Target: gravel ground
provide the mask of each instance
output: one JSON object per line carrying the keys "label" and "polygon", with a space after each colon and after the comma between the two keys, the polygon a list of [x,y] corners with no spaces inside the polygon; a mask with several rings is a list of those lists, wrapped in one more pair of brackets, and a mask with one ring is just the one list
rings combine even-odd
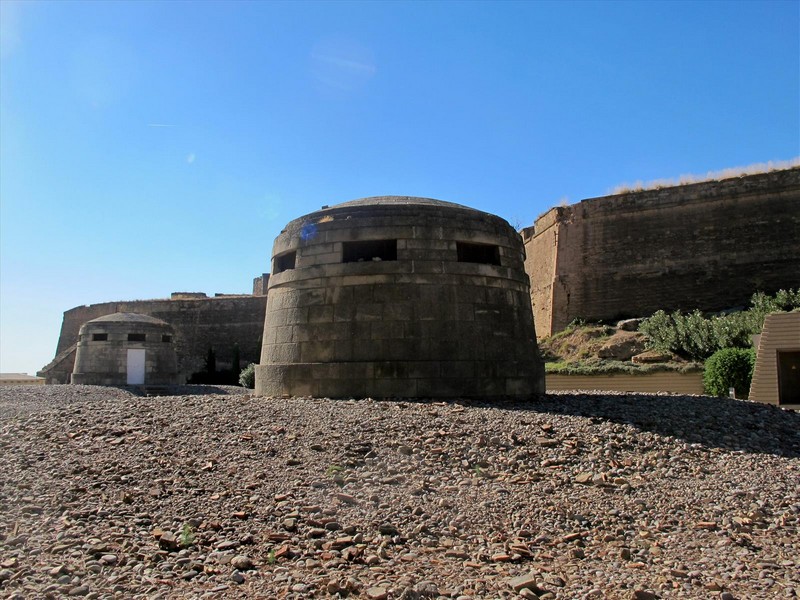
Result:
{"label": "gravel ground", "polygon": [[584,393],[552,394],[530,404],[458,402],[340,401],[307,398],[265,399],[242,394],[238,388],[182,388],[183,397],[138,397],[119,389],[85,386],[0,387],[0,595],[10,598],[81,596],[87,598],[304,598],[337,596],[372,600],[433,598],[624,599],[673,598],[769,599],[800,596],[800,414],[743,401],[687,396]]}

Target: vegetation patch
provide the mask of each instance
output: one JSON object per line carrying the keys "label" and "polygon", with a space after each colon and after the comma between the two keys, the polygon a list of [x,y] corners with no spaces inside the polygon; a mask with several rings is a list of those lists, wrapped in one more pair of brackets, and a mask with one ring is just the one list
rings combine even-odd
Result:
{"label": "vegetation patch", "polygon": [[750,386],[755,365],[756,353],[754,349],[726,348],[716,352],[706,361],[703,380],[706,393],[717,396],[724,396],[728,394],[730,389],[735,389],[736,397],[748,399]]}
{"label": "vegetation patch", "polygon": [[626,374],[643,375],[651,373],[669,371],[683,373],[696,372],[702,369],[702,364],[695,362],[672,362],[649,364],[637,364],[625,361],[594,359],[596,360],[568,362],[561,361],[545,363],[545,374],[576,375],[597,375]]}
{"label": "vegetation patch", "polygon": [[664,355],[666,360],[658,362],[616,360],[603,357],[603,349],[620,335],[617,329],[606,324],[575,320],[562,331],[540,341],[539,348],[544,361],[546,374],[573,375],[600,375],[623,374],[644,375],[649,373],[669,371],[681,373],[704,371],[706,393],[726,396],[730,387],[736,388],[737,397],[747,397],[756,353],[752,348],[752,336],[761,332],[766,315],[771,313],[800,310],[800,290],[782,290],[772,296],[759,292],[752,296],[750,309],[708,316],[698,311],[687,313],[658,311],[640,325],[639,332],[647,337],[647,347]]}
{"label": "vegetation patch", "polygon": [[660,310],[640,325],[639,330],[649,336],[651,349],[673,353],[684,358],[703,361],[715,352],[724,348],[748,348],[752,346],[752,336],[761,332],[766,315],[775,312],[791,311],[800,309],[800,289],[794,290],[779,290],[773,297],[760,292],[753,295],[750,309],[732,313],[707,317],[697,310],[688,314],[677,311],[670,314]]}

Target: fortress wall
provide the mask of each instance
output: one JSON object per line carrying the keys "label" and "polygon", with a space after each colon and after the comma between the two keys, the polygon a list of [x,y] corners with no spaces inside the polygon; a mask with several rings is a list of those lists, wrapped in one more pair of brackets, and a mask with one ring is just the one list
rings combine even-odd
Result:
{"label": "fortress wall", "polygon": [[[235,342],[239,345],[241,366],[259,362],[267,296],[242,295],[207,298],[190,298],[112,302],[76,307],[65,312],[58,344],[57,355],[68,349],[77,342],[80,325],[92,319],[117,312],[130,312],[149,315],[164,320],[175,328],[175,348],[178,358],[179,381],[183,382],[191,374],[203,369],[209,347],[213,347],[216,355],[218,369],[229,367],[232,361],[232,352]],[[67,370],[71,373],[74,356],[73,352],[69,365],[59,367],[59,376],[52,378],[54,382],[61,378],[61,372]]]}
{"label": "fortress wall", "polygon": [[565,207],[556,207],[548,211],[537,220],[535,228],[526,228],[522,232],[526,252],[525,269],[529,276],[531,300],[537,336],[542,337],[549,334],[552,325],[552,307],[554,303],[554,296],[559,296],[561,289],[557,290],[558,284],[555,277],[558,252],[559,219],[562,218]]}
{"label": "fortress wall", "polygon": [[631,316],[647,316],[658,310],[718,310],[747,304],[754,291],[774,292],[781,288],[800,287],[800,168],[786,170],[716,181],[588,199],[571,206],[554,209],[539,218],[526,240],[526,269],[530,275],[537,334],[542,337],[561,330],[574,319],[607,320]]}

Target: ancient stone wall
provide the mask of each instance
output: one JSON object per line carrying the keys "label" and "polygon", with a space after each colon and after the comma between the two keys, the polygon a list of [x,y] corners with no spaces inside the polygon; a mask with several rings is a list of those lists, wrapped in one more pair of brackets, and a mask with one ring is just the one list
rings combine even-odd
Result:
{"label": "ancient stone wall", "polygon": [[49,365],[39,373],[48,378],[48,383],[67,383],[63,375],[72,372],[75,354],[66,352],[77,343],[80,326],[92,319],[118,312],[129,312],[149,315],[163,320],[173,326],[175,331],[175,347],[178,359],[179,381],[183,382],[187,377],[203,368],[209,347],[215,350],[218,369],[230,368],[234,344],[238,344],[240,351],[240,363],[242,367],[251,362],[259,363],[267,297],[246,295],[213,297],[187,297],[182,293],[177,299],[144,300],[112,302],[76,307],[65,312],[56,353],[57,357],[64,351],[65,356],[56,366],[53,362],[53,373],[48,372]]}
{"label": "ancient stone wall", "polygon": [[658,310],[718,310],[747,304],[754,291],[774,292],[781,288],[800,288],[800,168],[761,174],[590,199],[570,206],[551,209],[523,232],[526,244],[526,269],[531,279],[531,297],[538,336],[545,336],[561,330],[574,319],[602,320],[649,315]]}

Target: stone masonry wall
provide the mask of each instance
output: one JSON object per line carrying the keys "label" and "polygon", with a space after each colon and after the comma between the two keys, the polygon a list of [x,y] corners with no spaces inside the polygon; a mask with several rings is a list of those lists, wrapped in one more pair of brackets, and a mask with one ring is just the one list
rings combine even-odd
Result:
{"label": "stone masonry wall", "polygon": [[757,291],[772,293],[781,288],[800,288],[800,168],[762,174],[584,200],[576,205],[551,209],[523,232],[526,242],[526,270],[531,278],[531,296],[538,336],[546,336],[561,330],[574,319],[606,320],[629,316],[647,316],[658,310],[717,310],[748,304],[750,296]]}
{"label": "stone masonry wall", "polygon": [[[81,325],[94,318],[118,312],[129,312],[149,315],[163,320],[173,326],[175,331],[175,348],[178,359],[179,381],[183,382],[189,375],[202,369],[209,347],[213,347],[216,355],[218,369],[229,367],[232,360],[232,352],[235,342],[239,345],[241,366],[259,362],[267,296],[255,296],[243,295],[206,298],[144,300],[112,302],[76,307],[65,312],[56,354],[67,350],[76,343]],[[59,375],[48,376],[48,382],[65,384],[60,374],[67,371],[71,373],[74,362],[74,352],[68,364],[61,364],[58,368]]]}
{"label": "stone masonry wall", "polygon": [[[275,257],[270,284],[261,363],[256,369],[256,394],[324,395],[334,397],[378,397],[527,396],[544,391],[542,369],[536,348],[520,237],[504,220],[463,207],[418,204],[412,199],[407,206],[380,203],[354,207],[344,204],[291,223],[276,241],[273,257],[296,251],[295,267],[279,273]],[[396,240],[396,260],[343,263],[343,243],[368,240]],[[499,265],[457,261],[459,241],[497,246]]]}

